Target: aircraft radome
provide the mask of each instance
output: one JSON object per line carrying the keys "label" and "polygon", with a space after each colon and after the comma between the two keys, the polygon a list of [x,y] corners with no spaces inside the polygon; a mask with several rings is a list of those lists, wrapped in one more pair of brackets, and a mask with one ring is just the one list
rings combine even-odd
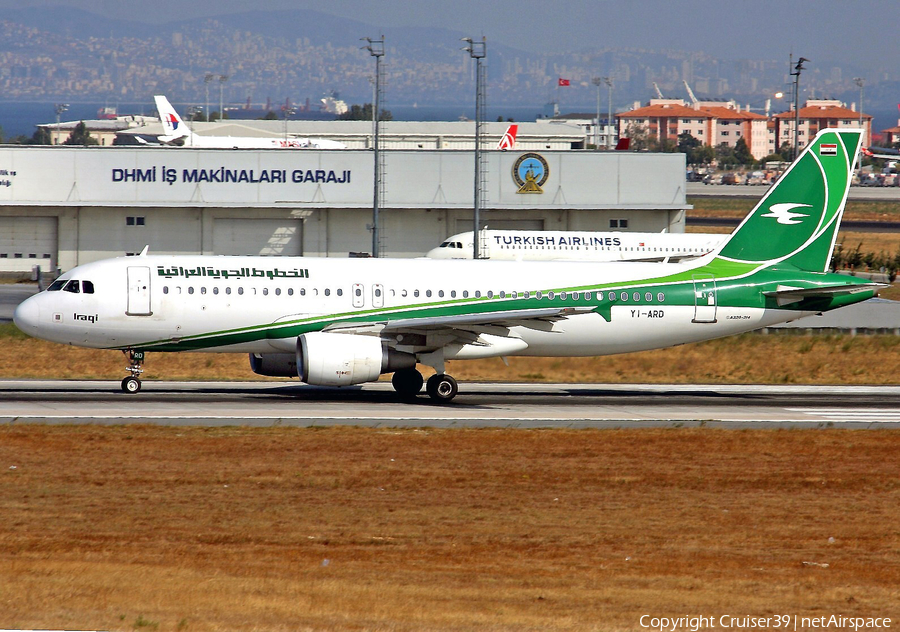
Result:
{"label": "aircraft radome", "polygon": [[14,314],[16,326],[32,336],[76,346],[124,350],[131,363],[121,387],[130,393],[140,390],[141,363],[146,352],[204,352],[249,353],[252,370],[263,375],[296,376],[308,384],[341,386],[373,381],[388,372],[398,393],[412,398],[424,384],[416,363],[435,369],[425,388],[433,400],[450,401],[458,392],[457,382],[444,372],[446,360],[514,356],[592,356],[654,349],[737,334],[871,299],[882,285],[827,272],[862,137],[861,129],[821,131],[724,243],[704,257],[675,263],[395,260],[385,259],[279,258],[242,256],[156,256],[147,254],[88,263],[67,271],[46,290],[22,302]]}

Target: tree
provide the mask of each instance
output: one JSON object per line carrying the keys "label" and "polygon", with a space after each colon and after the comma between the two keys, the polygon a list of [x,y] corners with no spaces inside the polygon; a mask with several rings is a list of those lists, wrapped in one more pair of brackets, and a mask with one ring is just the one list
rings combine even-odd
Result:
{"label": "tree", "polygon": [[278,116],[276,112],[270,110],[260,119],[263,120],[278,120]]}
{"label": "tree", "polygon": [[32,136],[31,139],[23,144],[46,145],[50,145],[52,140],[49,130],[45,127],[38,127]]}
{"label": "tree", "polygon": [[744,165],[752,165],[756,162],[751,153],[744,138],[742,137],[735,143],[734,156],[737,162]]}
{"label": "tree", "polygon": [[629,123],[626,128],[624,137],[631,139],[630,148],[636,151],[646,150],[649,148],[650,136],[646,127],[636,123]]}
{"label": "tree", "polygon": [[713,148],[705,145],[698,139],[694,137],[688,132],[683,132],[678,137],[678,151],[686,154],[686,162],[689,164],[707,164],[711,162],[715,156],[715,152]]}
{"label": "tree", "polygon": [[93,145],[97,145],[98,141],[89,134],[84,121],[80,121],[71,133],[69,137],[64,143],[66,145],[80,145],[84,146]]}
{"label": "tree", "polygon": [[[361,106],[357,104],[352,105],[348,111],[338,116],[338,120],[372,120],[373,116],[373,106],[370,102]],[[381,109],[379,119],[381,121],[389,121],[393,120],[392,114],[389,110]]]}

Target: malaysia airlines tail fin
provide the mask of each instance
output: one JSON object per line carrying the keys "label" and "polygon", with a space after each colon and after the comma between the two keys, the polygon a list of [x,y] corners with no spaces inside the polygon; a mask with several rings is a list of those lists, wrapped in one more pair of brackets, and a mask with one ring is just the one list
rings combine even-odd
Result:
{"label": "malaysia airlines tail fin", "polygon": [[499,142],[496,149],[503,151],[516,149],[515,148],[518,125],[516,124],[510,124],[508,127],[504,135]]}
{"label": "malaysia airlines tail fin", "polygon": [[783,266],[811,272],[823,272],[828,268],[863,138],[863,131],[859,129],[827,129],[820,132],[762,198],[716,254],[722,259],[768,266]]}
{"label": "malaysia airlines tail fin", "polygon": [[188,128],[175,109],[170,103],[166,97],[161,95],[156,95],[154,97],[160,119],[163,125],[164,131],[164,135],[159,137],[160,143],[169,144],[180,139],[188,139],[194,135]]}

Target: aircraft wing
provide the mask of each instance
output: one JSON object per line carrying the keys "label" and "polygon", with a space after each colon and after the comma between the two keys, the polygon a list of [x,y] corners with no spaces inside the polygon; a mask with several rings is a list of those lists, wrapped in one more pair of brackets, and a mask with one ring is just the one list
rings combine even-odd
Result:
{"label": "aircraft wing", "polygon": [[828,298],[882,289],[890,286],[886,284],[876,283],[865,283],[867,284],[825,286],[810,288],[802,288],[779,286],[777,290],[762,292],[765,296],[776,298],[779,306],[781,306],[811,298]]}
{"label": "aircraft wing", "polygon": [[861,153],[867,157],[892,160],[900,160],[900,151],[892,148],[874,147],[862,148]]}
{"label": "aircraft wing", "polygon": [[477,332],[494,333],[518,326],[544,331],[550,331],[554,322],[566,319],[572,315],[591,312],[595,308],[586,306],[579,308],[552,308],[513,310],[442,316],[428,316],[392,319],[375,323],[337,323],[325,328],[325,331],[338,333],[377,334],[393,335],[407,333],[425,334],[463,332]]}

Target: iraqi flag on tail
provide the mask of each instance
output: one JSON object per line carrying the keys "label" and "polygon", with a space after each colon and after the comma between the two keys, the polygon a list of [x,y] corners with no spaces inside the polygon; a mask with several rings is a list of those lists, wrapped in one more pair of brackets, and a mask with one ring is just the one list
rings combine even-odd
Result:
{"label": "iraqi flag on tail", "polygon": [[831,143],[824,143],[820,145],[819,153],[823,156],[837,156],[837,144]]}

